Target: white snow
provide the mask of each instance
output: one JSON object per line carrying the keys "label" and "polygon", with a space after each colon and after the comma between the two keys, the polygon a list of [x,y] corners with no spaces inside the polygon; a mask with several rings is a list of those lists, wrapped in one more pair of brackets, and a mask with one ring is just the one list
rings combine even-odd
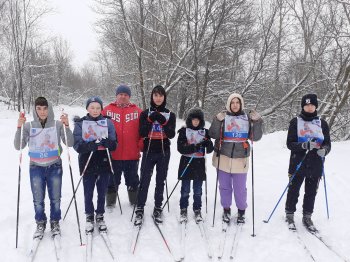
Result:
{"label": "white snow", "polygon": [[[262,222],[268,218],[288,182],[287,171],[290,151],[285,146],[286,131],[265,135],[261,141],[254,143],[255,220],[255,237],[252,237],[251,170],[249,171],[247,221],[240,238],[235,261],[313,261],[298,241],[296,235],[288,230],[284,220],[284,209],[285,195],[268,224]],[[18,178],[19,152],[14,149],[13,142],[18,112],[7,110],[6,106],[0,104],[2,115],[0,119],[1,126],[0,135],[1,152],[0,203],[2,210],[0,221],[2,233],[0,237],[0,247],[1,261],[25,261],[30,248],[32,235],[35,229],[34,212],[30,187],[27,149],[23,150],[19,230],[19,247],[15,249],[16,209]],[[350,141],[333,143],[332,150],[325,163],[330,219],[327,220],[323,180],[321,181],[316,201],[313,219],[326,241],[344,257],[350,260],[350,228],[349,224],[350,182],[349,165]],[[134,256],[130,251],[132,227],[131,218],[132,208],[128,203],[127,193],[123,179],[120,192],[123,214],[121,215],[118,207],[111,213],[106,213],[105,217],[114,251],[118,261],[173,261],[151,219],[155,181],[152,179],[145,211],[145,220]],[[212,225],[216,172],[211,163],[211,154],[207,158],[208,189],[208,214],[205,214],[205,191],[203,186],[203,211],[212,249],[215,255],[212,261],[217,261],[217,255],[220,238],[222,209],[218,195],[215,228]],[[62,239],[62,261],[84,261],[85,246],[80,246],[75,210],[72,206],[65,221],[61,221]],[[178,257],[180,244],[180,227],[178,223],[179,209],[180,183],[170,201],[170,213],[165,209],[165,220],[164,231],[175,256]],[[186,242],[186,254],[185,261],[208,261],[204,241],[201,237],[199,229],[193,220],[192,195],[190,199],[188,231]],[[302,195],[299,199],[296,221],[301,237],[307,244],[316,261],[343,261],[327,249],[303,229],[301,223]],[[62,216],[65,212],[72,195],[72,191],[66,151],[62,154],[64,171],[62,194]],[[39,247],[35,261],[40,262],[55,261],[53,244],[50,238],[50,233],[48,229],[43,240]],[[169,193],[177,181],[177,172],[180,154],[176,151],[176,137],[172,142],[172,152],[168,175]],[[94,237],[93,261],[113,261],[102,241],[101,237],[96,233]],[[85,225],[83,190],[82,185],[77,192],[78,206],[83,243],[85,243],[84,229]],[[74,180],[76,185],[79,178],[77,153],[70,147]],[[229,251],[233,237],[233,226],[231,226],[226,243],[223,261],[229,261]],[[85,108],[64,107],[69,116],[77,115],[81,116],[85,114]],[[49,217],[49,202],[46,200],[46,213]],[[177,128],[183,125],[183,121],[178,120]],[[56,120],[60,111],[56,108]]]}

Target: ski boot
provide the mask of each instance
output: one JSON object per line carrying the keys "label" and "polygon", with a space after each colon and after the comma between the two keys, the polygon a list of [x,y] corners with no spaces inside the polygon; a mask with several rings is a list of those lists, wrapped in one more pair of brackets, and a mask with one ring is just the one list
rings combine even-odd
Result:
{"label": "ski boot", "polygon": [[158,207],[155,207],[153,211],[152,218],[153,216],[154,221],[158,224],[162,224],[163,222],[162,213],[162,209]]}
{"label": "ski boot", "polygon": [[51,233],[53,238],[58,235],[59,237],[61,234],[59,221],[51,221],[50,225],[51,227]]}
{"label": "ski boot", "polygon": [[107,231],[107,227],[104,220],[104,215],[102,214],[96,214],[96,224],[100,233],[108,232]]}
{"label": "ski boot", "polygon": [[188,219],[187,214],[187,208],[184,208],[180,210],[180,223],[184,223],[182,222],[186,223]]}
{"label": "ski boot", "polygon": [[287,222],[289,230],[294,231],[296,231],[296,228],[294,220],[294,213],[286,213],[286,216],[285,221]]}
{"label": "ski boot", "polygon": [[35,233],[34,231],[33,239],[36,239],[37,238],[41,240],[43,238],[45,229],[46,229],[46,222],[44,221],[40,221],[42,222],[37,222],[37,227]]}
{"label": "ski boot", "polygon": [[143,222],[144,210],[143,208],[138,207],[137,209],[136,207],[135,214],[136,214],[134,222],[134,226],[141,226]]}
{"label": "ski boot", "polygon": [[318,231],[314,225],[312,220],[311,219],[311,215],[307,214],[304,214],[302,220],[302,222],[306,229],[311,233],[317,233]]}
{"label": "ski boot", "polygon": [[225,209],[224,207],[224,210],[222,218],[223,222],[228,224],[230,223],[231,215],[231,209],[229,208]]}
{"label": "ski boot", "polygon": [[201,216],[201,211],[199,208],[198,210],[194,210],[195,217],[195,221],[197,224],[203,221],[202,214]]}
{"label": "ski boot", "polygon": [[239,224],[244,224],[245,222],[245,210],[242,210],[238,209],[238,213],[236,223]]}
{"label": "ski boot", "polygon": [[87,215],[86,218],[86,224],[85,233],[88,234],[92,234],[94,230],[94,215]]}

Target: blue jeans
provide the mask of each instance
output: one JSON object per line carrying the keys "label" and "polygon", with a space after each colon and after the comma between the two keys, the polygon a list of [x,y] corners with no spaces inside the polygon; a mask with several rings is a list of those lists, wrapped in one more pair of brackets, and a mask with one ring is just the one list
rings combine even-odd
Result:
{"label": "blue jeans", "polygon": [[61,211],[60,206],[61,198],[62,176],[62,167],[61,163],[55,163],[51,165],[46,167],[30,165],[30,178],[31,188],[33,196],[33,200],[35,213],[35,220],[38,222],[46,222],[47,218],[45,212],[45,197],[46,185],[50,201],[50,221],[59,221],[61,218]]}
{"label": "blue jeans", "polygon": [[137,160],[112,160],[113,169],[114,171],[114,175],[112,174],[110,175],[108,187],[108,192],[114,192],[118,191],[118,188],[121,182],[121,176],[123,172],[126,186],[129,188],[133,189],[133,190],[138,188],[139,182],[138,169],[138,165],[139,161]]}
{"label": "blue jeans", "polygon": [[[202,203],[201,199],[202,193],[202,185],[203,181],[201,180],[193,180],[193,210],[197,210],[201,209]],[[191,183],[191,180],[182,180],[181,192],[180,205],[180,209],[187,208],[189,204],[189,199]]]}
{"label": "blue jeans", "polygon": [[94,213],[94,209],[93,198],[95,185],[96,185],[97,191],[97,205],[96,214],[104,214],[105,212],[104,205],[105,207],[105,197],[107,190],[109,178],[110,173],[107,173],[99,175],[91,174],[87,174],[83,176],[84,197],[85,205],[85,213],[88,215],[93,215]]}

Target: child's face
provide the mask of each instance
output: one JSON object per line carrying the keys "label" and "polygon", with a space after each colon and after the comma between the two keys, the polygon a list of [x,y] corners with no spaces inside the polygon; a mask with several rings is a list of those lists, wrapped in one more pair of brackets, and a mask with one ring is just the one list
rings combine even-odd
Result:
{"label": "child's face", "polygon": [[233,98],[230,105],[230,108],[233,113],[236,113],[240,111],[240,106],[241,108],[240,102],[238,98]]}
{"label": "child's face", "polygon": [[194,127],[198,127],[200,122],[201,121],[197,118],[193,118],[192,121],[192,126]]}
{"label": "child's face", "polygon": [[152,97],[155,104],[158,106],[162,105],[164,101],[164,95],[157,93],[153,93]]}
{"label": "child's face", "polygon": [[95,118],[99,116],[101,114],[102,108],[101,110],[101,105],[97,102],[93,102],[91,103],[90,103],[87,109],[87,110],[90,115],[91,116]]}
{"label": "child's face", "polygon": [[48,107],[46,106],[42,106],[38,105],[35,107],[36,111],[36,112],[40,120],[44,120],[47,119],[48,115]]}

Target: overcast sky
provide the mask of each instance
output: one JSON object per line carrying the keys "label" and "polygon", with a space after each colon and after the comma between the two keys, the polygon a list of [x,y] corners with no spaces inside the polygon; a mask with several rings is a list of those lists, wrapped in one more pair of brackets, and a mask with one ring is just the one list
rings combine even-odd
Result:
{"label": "overcast sky", "polygon": [[96,18],[96,14],[91,10],[90,6],[93,5],[93,0],[50,0],[49,3],[54,8],[54,12],[49,14],[44,18],[44,22],[47,26],[48,33],[52,36],[60,35],[69,42],[71,50],[73,54],[73,64],[78,67],[81,67],[84,63],[88,61],[91,56],[93,51],[97,48],[97,36],[93,29],[93,24]]}

